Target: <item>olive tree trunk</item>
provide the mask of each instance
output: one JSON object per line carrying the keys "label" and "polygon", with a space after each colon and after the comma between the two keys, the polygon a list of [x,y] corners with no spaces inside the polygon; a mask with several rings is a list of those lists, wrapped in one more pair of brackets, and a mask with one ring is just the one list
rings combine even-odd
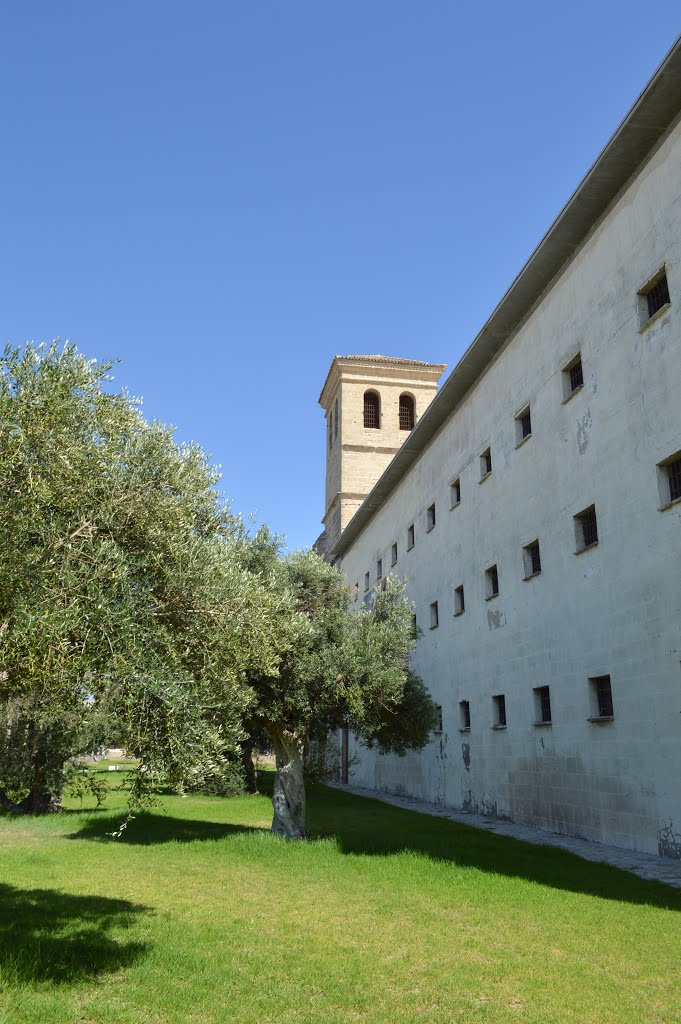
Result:
{"label": "olive tree trunk", "polygon": [[303,768],[303,757],[306,744],[305,737],[283,728],[276,730],[269,730],[274,744],[276,760],[276,775],[272,800],[274,814],[271,828],[272,832],[290,839],[303,839],[305,834],[305,794]]}

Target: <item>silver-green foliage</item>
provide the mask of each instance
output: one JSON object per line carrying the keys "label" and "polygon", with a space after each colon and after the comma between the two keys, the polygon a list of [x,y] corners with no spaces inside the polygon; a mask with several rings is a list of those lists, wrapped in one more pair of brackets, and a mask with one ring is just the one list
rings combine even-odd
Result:
{"label": "silver-green foliage", "polygon": [[329,733],[347,727],[371,747],[401,755],[411,749],[420,749],[427,743],[436,718],[434,705],[422,680],[409,670],[409,658],[416,640],[411,606],[404,598],[404,584],[390,577],[384,589],[377,593],[370,608],[354,608],[343,575],[312,552],[299,552],[278,562],[281,585],[295,596],[296,606],[306,625],[294,648],[283,653],[277,676],[253,675],[252,728],[267,731],[273,743],[277,760],[273,830],[293,838],[303,835],[305,808],[303,768],[311,739],[323,744]]}
{"label": "silver-green foliage", "polygon": [[136,400],[110,387],[110,363],[86,359],[72,347],[56,345],[6,349],[0,363],[0,798],[4,804],[41,812],[59,801],[67,760],[96,744],[95,731],[103,716],[115,723],[122,742],[143,758],[147,778],[161,777],[177,785],[195,782],[203,773],[214,774],[226,750],[236,748],[252,694],[244,685],[246,674],[276,675],[279,659],[295,641],[298,619],[290,596],[269,578],[270,566],[256,571],[249,565],[249,541],[243,524],[220,499],[215,487],[219,476],[198,445],[177,445],[171,429],[143,418]]}

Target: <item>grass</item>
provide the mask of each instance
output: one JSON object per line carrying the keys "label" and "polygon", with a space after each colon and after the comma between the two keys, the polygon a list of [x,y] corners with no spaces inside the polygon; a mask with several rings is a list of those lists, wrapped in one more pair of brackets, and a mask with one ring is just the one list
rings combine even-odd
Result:
{"label": "grass", "polygon": [[[309,1022],[485,1022],[668,1023],[681,1021],[681,893],[606,866],[585,862],[558,849],[537,847],[317,786],[309,786],[310,842],[291,844],[269,834],[270,806],[267,796],[221,798],[166,796],[154,813],[139,815],[119,841],[107,836],[125,816],[118,792],[101,811],[74,803],[64,815],[43,819],[0,818],[0,1021],[4,1024],[302,1024]],[[271,788],[272,775],[262,774],[263,788]]]}

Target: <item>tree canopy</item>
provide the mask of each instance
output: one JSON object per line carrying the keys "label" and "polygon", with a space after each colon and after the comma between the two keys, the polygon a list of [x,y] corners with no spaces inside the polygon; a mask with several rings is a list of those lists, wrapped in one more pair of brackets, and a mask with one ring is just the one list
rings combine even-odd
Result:
{"label": "tree canopy", "polygon": [[126,744],[142,755],[148,779],[158,772],[178,784],[210,768],[226,749],[236,749],[250,696],[243,679],[248,671],[276,672],[279,657],[295,641],[296,619],[290,596],[246,564],[247,537],[241,520],[221,501],[215,487],[218,475],[197,445],[177,445],[169,428],[145,421],[135,400],[110,388],[110,364],[87,359],[72,346],[6,348],[0,366],[0,783],[2,805],[40,811],[58,804],[68,759],[94,744],[103,719],[114,718]]}
{"label": "tree canopy", "polygon": [[274,793],[273,831],[296,839],[305,834],[305,805],[303,761],[309,741],[345,727],[382,752],[400,753],[424,747],[437,718],[434,706],[421,679],[409,670],[409,658],[416,640],[411,607],[403,596],[403,584],[389,577],[383,590],[378,591],[369,609],[353,609],[349,590],[340,571],[327,564],[313,552],[298,552],[278,563],[286,589],[294,594],[298,611],[304,615],[308,627],[295,646],[282,654],[277,675],[251,674],[250,681],[254,696],[250,711],[252,727],[268,732],[276,751],[277,775]]}
{"label": "tree canopy", "polygon": [[415,639],[410,610],[398,581],[389,581],[368,609],[354,607],[341,573],[310,551],[280,557],[279,541],[264,527],[252,536],[215,489],[220,476],[199,446],[176,444],[171,428],[144,420],[137,401],[111,387],[111,363],[87,359],[70,345],[7,347],[0,361],[0,807],[37,813],[58,809],[70,761],[98,745],[111,730],[141,760],[131,799],[139,801],[154,780],[192,787],[230,770],[249,735],[266,730],[277,753],[273,831],[295,838],[305,834],[303,758],[311,738],[349,727],[370,746],[399,753],[426,744],[435,710],[421,680],[408,670]]}

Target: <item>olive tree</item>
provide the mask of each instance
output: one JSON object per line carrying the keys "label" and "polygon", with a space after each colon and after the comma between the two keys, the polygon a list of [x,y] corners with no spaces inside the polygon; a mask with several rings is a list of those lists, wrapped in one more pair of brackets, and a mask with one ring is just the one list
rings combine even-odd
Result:
{"label": "olive tree", "polygon": [[199,446],[176,444],[171,429],[143,419],[137,402],[110,386],[110,363],[88,360],[71,346],[7,348],[0,362],[0,806],[37,813],[58,809],[68,760],[91,747],[97,719],[109,716],[126,744],[143,759],[138,784],[159,775],[178,785],[213,769],[226,750],[236,750],[253,696],[245,681],[248,674],[276,675],[280,658],[295,644],[301,618],[287,589],[273,585],[272,565],[249,566],[247,531],[220,498],[215,486],[219,478]]}
{"label": "olive tree", "polygon": [[294,595],[297,609],[306,624],[293,648],[282,654],[278,674],[254,674],[250,680],[254,697],[250,710],[250,729],[267,731],[276,753],[276,775],[273,798],[273,832],[292,838],[303,838],[305,829],[304,757],[310,739],[346,726],[372,747],[399,754],[425,746],[436,721],[436,710],[421,679],[409,670],[409,657],[416,640],[411,607],[404,598],[402,583],[391,578],[369,608],[353,608],[350,592],[340,572],[309,551],[283,558],[278,565],[283,587]]}

